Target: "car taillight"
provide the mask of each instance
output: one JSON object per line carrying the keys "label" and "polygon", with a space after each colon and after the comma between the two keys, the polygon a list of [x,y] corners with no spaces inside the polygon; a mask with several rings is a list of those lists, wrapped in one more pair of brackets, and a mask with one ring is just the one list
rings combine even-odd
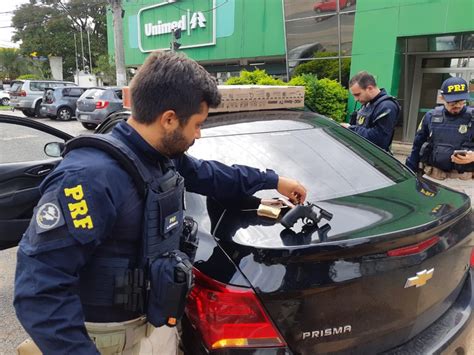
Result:
{"label": "car taillight", "polygon": [[186,313],[191,322],[199,331],[208,349],[215,349],[233,347],[282,347],[287,346],[281,336],[266,314],[254,292],[250,289],[223,284],[205,275],[198,270],[194,268],[195,284],[188,298]]}
{"label": "car taillight", "polygon": [[19,96],[26,97],[26,91],[22,90],[21,90],[18,95]]}
{"label": "car taillight", "polygon": [[109,101],[101,100],[100,100],[96,102],[96,109],[102,109],[106,108],[109,104]]}
{"label": "car taillight", "polygon": [[393,257],[405,256],[415,254],[421,253],[437,243],[440,239],[437,235],[419,243],[404,247],[391,250],[387,252],[387,255]]}
{"label": "car taillight", "polygon": [[474,247],[471,253],[470,264],[470,265],[473,269],[474,267]]}

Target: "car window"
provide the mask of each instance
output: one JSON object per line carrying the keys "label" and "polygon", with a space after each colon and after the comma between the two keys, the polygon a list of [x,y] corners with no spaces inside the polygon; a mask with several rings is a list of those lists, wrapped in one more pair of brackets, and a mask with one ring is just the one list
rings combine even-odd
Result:
{"label": "car window", "polygon": [[122,100],[122,90],[115,90],[114,92],[116,97],[121,100]]}
{"label": "car window", "polygon": [[76,88],[69,88],[68,96],[75,97],[80,97],[84,91],[84,89]]}
{"label": "car window", "polygon": [[49,85],[45,82],[30,82],[30,90],[33,91],[42,91],[47,87],[55,87],[50,85]]}
{"label": "car window", "polygon": [[[379,149],[353,133],[341,127],[330,127],[324,128],[315,128],[236,135],[227,135],[210,137],[208,132],[190,148],[190,154],[199,158],[222,161],[228,164],[240,164],[254,166],[263,170],[269,168],[275,170],[279,175],[295,178],[308,188],[308,200],[317,201],[346,196],[383,188],[412,177],[397,161]],[[258,196],[273,197],[275,192],[259,192]],[[267,126],[272,127],[272,123],[267,121]],[[212,131],[212,127],[203,131]]]}
{"label": "car window", "polygon": [[37,130],[32,128],[3,122],[0,122],[0,164],[43,160],[52,159],[44,153],[44,147],[46,143],[60,141],[57,137]]}
{"label": "car window", "polygon": [[82,98],[95,99],[100,99],[105,91],[106,90],[98,89],[90,89],[86,90],[82,96],[84,97]]}

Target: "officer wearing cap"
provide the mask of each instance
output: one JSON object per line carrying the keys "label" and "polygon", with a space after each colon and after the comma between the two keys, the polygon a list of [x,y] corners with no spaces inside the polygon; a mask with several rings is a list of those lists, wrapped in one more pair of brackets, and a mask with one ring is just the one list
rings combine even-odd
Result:
{"label": "officer wearing cap", "polygon": [[[210,196],[233,199],[252,195],[261,189],[275,189],[292,200],[303,203],[307,191],[297,181],[279,176],[271,170],[264,171],[241,165],[227,166],[215,161],[203,161],[183,153],[200,137],[200,130],[208,114],[209,107],[216,107],[221,100],[215,80],[200,65],[180,54],[152,52],[131,82],[132,114],[128,121],[119,123],[109,135],[90,139],[113,141],[130,155],[151,180],[146,183],[147,193],[144,198],[133,178],[119,161],[108,152],[94,147],[82,147],[70,150],[56,169],[45,179],[40,188],[42,196],[18,248],[14,298],[14,305],[18,319],[33,340],[20,345],[18,353],[71,354],[177,354],[177,334],[175,329],[176,319],[170,318],[160,327],[163,314],[160,304],[174,310],[174,301],[184,303],[185,297],[168,297],[175,294],[173,288],[153,288],[166,277],[183,278],[187,283],[192,278],[180,273],[166,273],[171,262],[175,271],[190,270],[184,254],[178,250],[161,254],[168,242],[183,233],[183,189]],[[145,234],[154,238],[152,244],[142,238]],[[142,305],[143,293],[149,294],[145,299],[146,306]],[[148,266],[148,260],[151,266],[143,272],[143,265]]]}
{"label": "officer wearing cap", "polygon": [[[406,164],[414,171],[424,173],[435,179],[442,180],[449,178],[459,178],[465,180],[471,179],[474,165],[469,158],[474,146],[474,113],[472,107],[465,105],[469,97],[469,88],[467,83],[464,79],[457,77],[452,77],[445,80],[441,87],[441,98],[444,104],[426,113],[419,125],[414,141],[411,154],[407,157]],[[458,155],[460,150],[464,156]]]}
{"label": "officer wearing cap", "polygon": [[341,125],[357,133],[388,152],[392,142],[394,131],[400,112],[400,106],[397,101],[393,96],[388,95],[384,88],[378,89],[374,76],[363,70],[350,79],[349,86],[351,93],[356,101],[362,104],[361,109],[357,111],[351,120],[350,124],[342,123]]}

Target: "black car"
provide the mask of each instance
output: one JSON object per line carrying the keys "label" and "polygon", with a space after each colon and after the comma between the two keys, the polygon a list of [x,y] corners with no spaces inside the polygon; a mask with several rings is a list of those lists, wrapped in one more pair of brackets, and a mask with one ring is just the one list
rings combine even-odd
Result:
{"label": "black car", "polygon": [[[271,199],[279,195],[274,191],[262,191],[253,197],[235,201],[212,199],[190,193],[186,195],[186,212],[198,221],[200,241],[195,264],[195,285],[189,296],[186,314],[182,321],[182,348],[186,354],[307,354],[334,353],[369,354],[382,353],[391,354],[466,353],[472,351],[474,291],[473,280],[473,218],[470,197],[416,176],[394,158],[366,140],[328,119],[314,113],[295,110],[274,110],[211,115],[190,153],[197,157],[275,169],[279,174],[296,178],[308,188],[308,201],[316,205],[306,207],[293,226],[283,227],[281,217],[269,218],[258,213],[260,198]],[[0,165],[0,239],[4,248],[15,244],[26,227],[38,197],[37,185],[60,160],[50,159]],[[65,142],[70,136],[35,122],[0,115],[0,124],[28,125],[56,136]],[[118,120],[127,119],[127,114],[120,112],[97,128],[98,133],[108,132]],[[52,149],[59,146],[49,144],[46,148],[50,155],[59,154]],[[295,210],[281,209],[283,217]],[[43,141],[38,140],[38,150],[43,149]]]}

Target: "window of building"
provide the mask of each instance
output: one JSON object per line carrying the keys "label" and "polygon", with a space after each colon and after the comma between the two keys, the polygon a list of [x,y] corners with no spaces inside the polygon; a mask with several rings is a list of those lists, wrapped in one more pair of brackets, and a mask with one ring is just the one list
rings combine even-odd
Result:
{"label": "window of building", "polygon": [[352,42],[356,4],[356,0],[284,0],[287,53],[287,64],[290,77],[299,71],[295,69],[300,65],[304,66],[305,70],[310,70],[321,78],[326,77],[340,81],[343,85],[347,85],[350,67],[350,58],[352,51]]}

